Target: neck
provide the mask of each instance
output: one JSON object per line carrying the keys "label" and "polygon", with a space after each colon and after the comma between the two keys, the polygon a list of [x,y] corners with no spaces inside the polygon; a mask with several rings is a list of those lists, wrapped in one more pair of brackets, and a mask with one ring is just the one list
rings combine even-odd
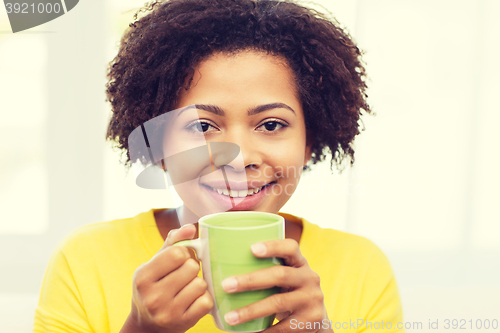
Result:
{"label": "neck", "polygon": [[[155,213],[155,218],[159,231],[165,241],[167,235],[170,230],[179,228],[183,225],[190,223],[195,225],[198,229],[198,222],[197,224],[198,217],[184,205],[175,209],[168,209],[156,212]],[[299,242],[302,234],[302,225],[291,222],[292,221],[285,220],[285,238],[290,238]]]}
{"label": "neck", "polygon": [[181,226],[188,224],[194,224],[198,222],[199,218],[197,215],[184,205],[180,206],[180,207],[176,208],[176,211],[178,222]]}

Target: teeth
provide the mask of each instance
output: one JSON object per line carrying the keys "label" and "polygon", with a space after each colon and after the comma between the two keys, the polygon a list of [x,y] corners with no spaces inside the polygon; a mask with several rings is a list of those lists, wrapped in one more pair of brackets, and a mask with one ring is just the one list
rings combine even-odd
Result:
{"label": "teeth", "polygon": [[255,194],[261,191],[262,187],[258,188],[252,189],[238,191],[234,190],[220,189],[213,189],[216,191],[220,194],[221,194],[235,198],[237,197],[242,198]]}

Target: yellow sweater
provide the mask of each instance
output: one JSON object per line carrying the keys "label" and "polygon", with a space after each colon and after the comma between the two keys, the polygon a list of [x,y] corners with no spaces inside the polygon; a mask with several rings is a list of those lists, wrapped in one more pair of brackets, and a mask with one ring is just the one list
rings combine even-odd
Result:
{"label": "yellow sweater", "polygon": [[[59,332],[94,332],[98,333],[119,332],[131,309],[132,277],[135,270],[142,264],[150,260],[163,244],[163,240],[156,225],[153,209],[132,218],[94,224],[85,226],[68,235],[58,247],[52,257],[46,272],[35,317],[34,332],[54,333]],[[304,225],[299,247],[311,268],[320,275],[325,305],[331,322],[323,325],[332,327],[335,333],[353,332],[380,332],[381,327],[385,333],[403,333],[402,324],[402,309],[396,281],[387,258],[375,244],[366,238],[330,229],[323,229],[301,218],[281,213],[287,220]],[[212,317],[207,314],[188,333],[203,333],[220,332],[215,326]],[[307,323],[296,323],[292,327],[296,333]]]}

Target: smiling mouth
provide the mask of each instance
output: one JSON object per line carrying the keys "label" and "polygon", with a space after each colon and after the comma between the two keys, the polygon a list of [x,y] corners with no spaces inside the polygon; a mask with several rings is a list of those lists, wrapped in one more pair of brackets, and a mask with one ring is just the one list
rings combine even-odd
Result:
{"label": "smiling mouth", "polygon": [[244,190],[228,190],[227,188],[221,189],[219,189],[213,188],[207,185],[204,185],[213,191],[225,196],[233,198],[243,198],[247,197],[252,196],[260,192],[267,187],[277,182],[273,181],[261,187],[252,189]]}

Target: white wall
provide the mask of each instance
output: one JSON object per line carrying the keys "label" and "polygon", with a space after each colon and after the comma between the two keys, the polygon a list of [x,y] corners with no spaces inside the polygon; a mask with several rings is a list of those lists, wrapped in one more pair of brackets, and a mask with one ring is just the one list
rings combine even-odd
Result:
{"label": "white wall", "polygon": [[[400,287],[406,322],[440,321],[440,329],[431,332],[450,332],[442,327],[444,319],[500,319],[500,214],[497,209],[500,161],[498,155],[500,112],[496,97],[500,91],[498,57],[500,50],[500,2],[493,0],[463,1],[439,0],[360,0],[356,1],[324,0],[318,2],[331,11],[348,29],[364,50],[369,82],[369,101],[377,115],[363,117],[366,129],[356,142],[356,165],[341,175],[329,175],[327,165],[320,165],[302,180],[299,188],[283,211],[300,215],[319,225],[359,234],[371,239],[382,248],[391,261]],[[109,108],[104,102],[105,67],[116,51],[116,42],[134,12],[124,12],[143,2],[109,0],[105,2],[82,1],[67,15],[26,33],[0,34],[0,267],[0,332],[29,332],[44,267],[52,250],[66,232],[86,223],[133,215],[151,208],[171,206],[171,199],[165,191],[143,190],[135,186],[132,175],[126,175],[117,156],[103,140]],[[9,30],[5,13],[0,10],[0,31]]]}

